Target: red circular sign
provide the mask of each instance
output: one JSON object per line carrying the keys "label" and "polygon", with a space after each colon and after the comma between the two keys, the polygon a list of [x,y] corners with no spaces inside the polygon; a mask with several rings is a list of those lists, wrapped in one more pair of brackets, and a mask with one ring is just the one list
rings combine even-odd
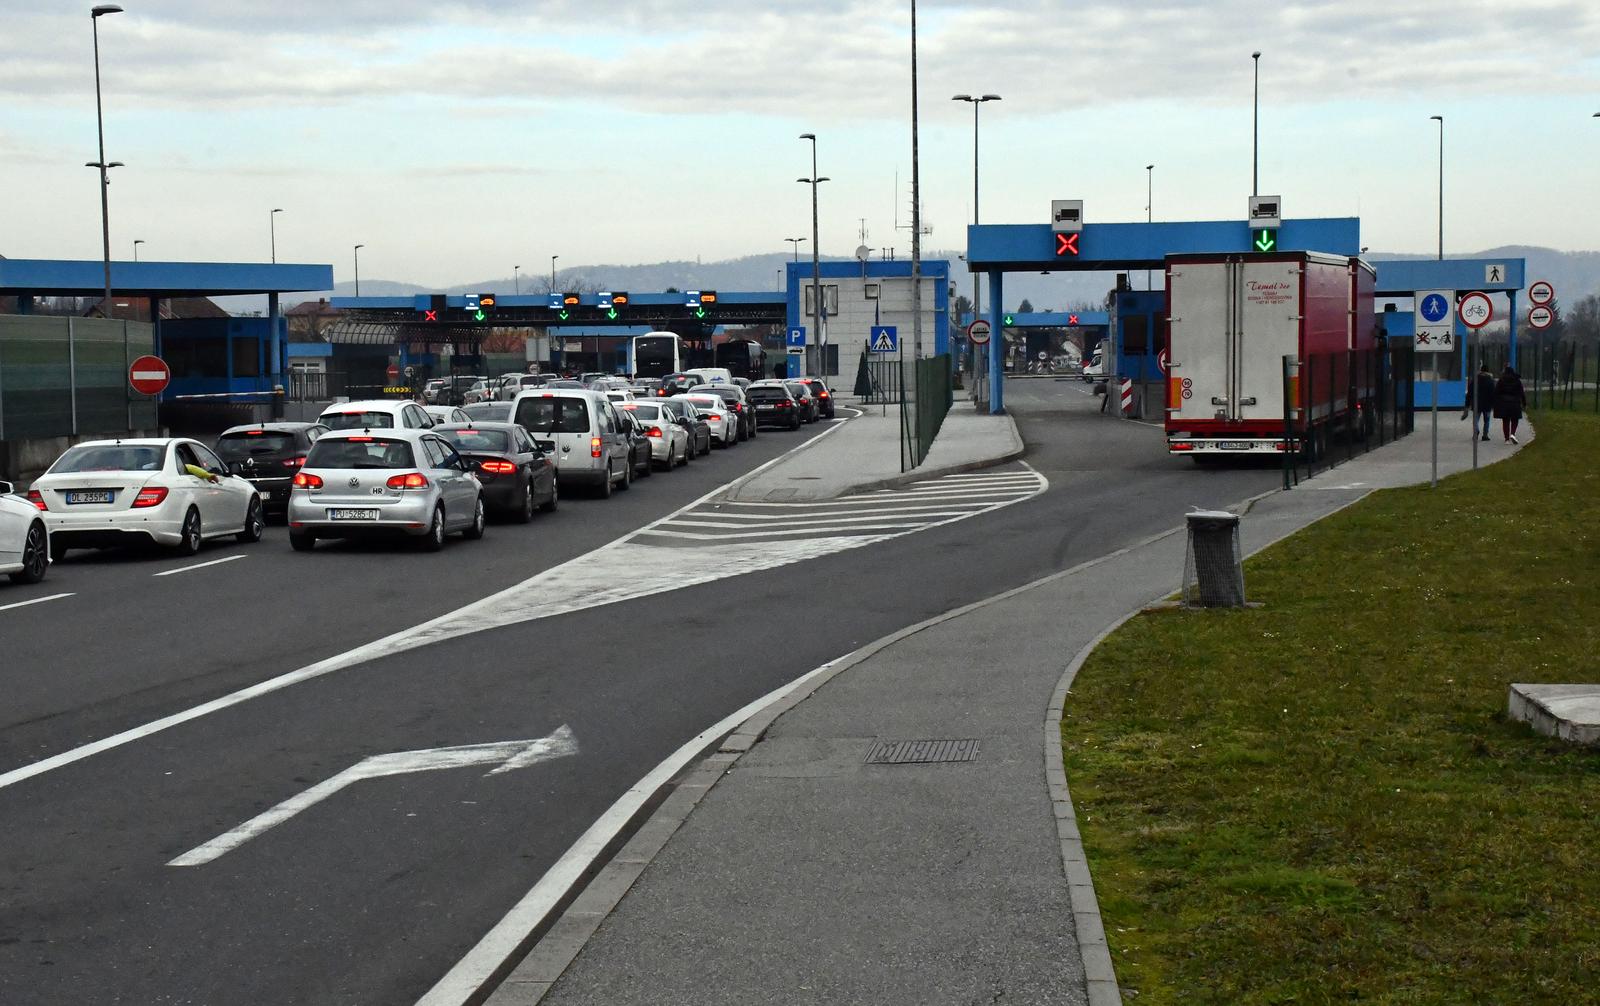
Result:
{"label": "red circular sign", "polygon": [[1169,362],[1169,354],[1167,348],[1162,348],[1157,356],[1157,365],[1160,371],[1164,375],[1168,375],[1170,371]]}
{"label": "red circular sign", "polygon": [[1457,311],[1459,318],[1467,327],[1476,330],[1487,324],[1493,317],[1492,303],[1485,293],[1474,291],[1463,296],[1459,301]]}
{"label": "red circular sign", "polygon": [[400,369],[397,364],[391,363],[386,370],[387,377],[392,381],[398,378],[400,373]]}
{"label": "red circular sign", "polygon": [[968,326],[967,331],[969,341],[975,345],[985,345],[990,341],[991,333],[991,325],[987,320],[977,319]]}
{"label": "red circular sign", "polygon": [[131,364],[129,370],[129,383],[133,390],[141,394],[152,396],[157,395],[167,387],[171,377],[170,368],[161,358],[147,354],[136,359]]}

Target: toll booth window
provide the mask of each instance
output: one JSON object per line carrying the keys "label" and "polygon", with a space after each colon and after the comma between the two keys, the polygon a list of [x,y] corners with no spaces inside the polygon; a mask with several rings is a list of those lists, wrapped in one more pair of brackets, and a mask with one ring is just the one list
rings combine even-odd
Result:
{"label": "toll booth window", "polygon": [[260,342],[254,337],[232,337],[233,377],[261,377],[260,354]]}
{"label": "toll booth window", "polygon": [[198,336],[170,335],[163,333],[162,346],[162,357],[168,364],[174,378],[224,378],[227,374],[227,347],[222,338]]}
{"label": "toll booth window", "polygon": [[1122,330],[1122,352],[1127,355],[1143,354],[1147,351],[1148,341],[1148,315],[1129,315],[1121,318]]}

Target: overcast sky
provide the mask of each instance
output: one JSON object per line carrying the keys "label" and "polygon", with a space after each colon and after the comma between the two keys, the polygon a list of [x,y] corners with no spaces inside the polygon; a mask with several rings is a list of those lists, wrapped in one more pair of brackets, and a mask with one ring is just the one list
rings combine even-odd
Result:
{"label": "overcast sky", "polygon": [[[823,251],[849,255],[865,217],[868,246],[907,250],[911,162],[909,1],[611,0],[351,0],[233,3],[220,0],[125,0],[126,12],[100,19],[107,157],[125,162],[111,184],[113,255],[127,258],[137,237],[145,260],[268,260],[270,209],[276,207],[279,261],[333,262],[337,279],[350,279],[351,247],[361,242],[364,276],[439,285],[549,270],[552,253],[562,265],[730,257],[789,249],[783,238],[810,234],[810,146],[796,135],[818,133]],[[1582,250],[1600,245],[1600,2],[1593,0],[1340,0],[1336,2],[924,2],[920,3],[921,173],[929,247],[962,248],[972,209],[972,106],[949,101],[958,91],[1003,95],[982,109],[984,221],[1044,222],[1051,198],[1084,198],[1089,221],[1143,220],[1151,161],[1156,220],[1242,219],[1251,181],[1251,50],[1260,49],[1260,191],[1283,196],[1287,216],[1361,216],[1364,243],[1383,251],[1432,251],[1436,240],[1437,114],[1445,115],[1446,253],[1516,242]],[[0,253],[13,257],[99,257],[95,130],[90,2],[0,0]]]}

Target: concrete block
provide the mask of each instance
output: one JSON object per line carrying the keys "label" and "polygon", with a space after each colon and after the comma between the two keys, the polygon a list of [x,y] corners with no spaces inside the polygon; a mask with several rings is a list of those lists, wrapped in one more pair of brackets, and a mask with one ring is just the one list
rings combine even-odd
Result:
{"label": "concrete block", "polygon": [[1538,732],[1573,743],[1600,748],[1600,684],[1537,684],[1515,683],[1509,687],[1508,711],[1511,718],[1528,723]]}

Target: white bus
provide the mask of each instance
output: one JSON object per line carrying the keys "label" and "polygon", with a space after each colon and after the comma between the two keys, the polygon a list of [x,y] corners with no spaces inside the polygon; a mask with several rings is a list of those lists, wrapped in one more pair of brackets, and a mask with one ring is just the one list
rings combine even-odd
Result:
{"label": "white bus", "polygon": [[654,331],[633,338],[631,345],[631,362],[633,377],[638,378],[659,378],[680,372],[682,365],[682,343],[679,335],[666,331]]}

